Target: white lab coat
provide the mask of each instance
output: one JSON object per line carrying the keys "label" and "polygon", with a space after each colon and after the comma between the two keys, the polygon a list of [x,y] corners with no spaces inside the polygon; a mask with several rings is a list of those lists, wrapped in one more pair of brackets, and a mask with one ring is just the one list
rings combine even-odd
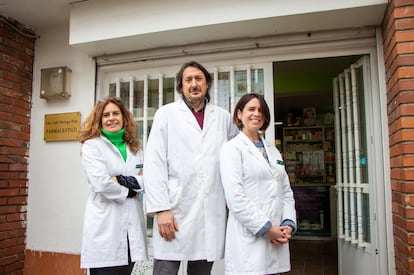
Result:
{"label": "white lab coat", "polygon": [[290,219],[296,223],[296,215],[294,198],[281,156],[278,150],[262,138],[269,160],[269,164],[262,154],[244,133],[240,132],[236,137],[223,146],[220,157],[220,165],[224,189],[229,211],[229,217],[227,227],[225,258],[225,270],[227,275],[259,275],[286,272],[290,270],[289,244],[272,244],[268,238],[256,236],[258,232],[269,220],[274,225],[280,225],[283,220]]}
{"label": "white lab coat", "polygon": [[183,100],[165,105],[156,112],[147,145],[145,150],[144,179],[146,183],[146,198],[147,212],[152,213],[171,209],[177,221],[179,230],[174,240],[168,242],[161,238],[158,232],[156,217],[154,221],[153,242],[154,258],[164,260],[195,260],[206,259],[210,261],[221,259],[224,254],[224,245],[226,214],[226,205],[219,172],[219,153],[222,145],[237,133],[237,129],[232,125],[230,114],[222,108],[210,104],[206,104],[203,130],[202,131],[195,117]]}
{"label": "white lab coat", "polygon": [[135,176],[139,184],[143,189],[143,177],[138,175],[143,163],[143,153],[141,149],[134,156],[127,147],[127,158],[125,162],[117,148],[104,136],[85,141],[82,147],[82,165],[86,173],[90,189],[86,205],[84,221],[81,257],[81,268],[89,268],[128,265],[128,252],[127,235],[129,240],[131,256],[133,262],[147,259],[146,237],[144,219],[143,206],[138,195],[133,198],[127,198],[129,189],[112,180],[111,176],[123,175],[128,176]]}

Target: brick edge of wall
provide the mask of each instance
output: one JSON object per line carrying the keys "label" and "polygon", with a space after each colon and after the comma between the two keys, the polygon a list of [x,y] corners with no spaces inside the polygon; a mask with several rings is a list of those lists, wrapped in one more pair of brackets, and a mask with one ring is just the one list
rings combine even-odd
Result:
{"label": "brick edge of wall", "polygon": [[30,126],[34,48],[34,36],[20,24],[12,19],[1,16],[0,25],[0,274],[22,274],[24,269],[26,228],[27,218],[28,157],[30,138]]}

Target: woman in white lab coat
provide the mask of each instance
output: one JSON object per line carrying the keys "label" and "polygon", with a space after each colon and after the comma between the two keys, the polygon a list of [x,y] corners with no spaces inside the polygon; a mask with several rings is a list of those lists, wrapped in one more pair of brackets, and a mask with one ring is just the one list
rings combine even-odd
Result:
{"label": "woman in white lab coat", "polygon": [[82,144],[82,165],[86,173],[90,189],[85,211],[81,257],[81,267],[90,269],[90,275],[131,274],[135,262],[147,259],[147,253],[143,206],[138,194],[143,190],[143,178],[142,174],[143,160],[143,152],[136,137],[136,126],[132,114],[127,110],[119,99],[115,97],[109,97],[101,100],[96,104],[93,111],[83,124],[80,140]]}
{"label": "woman in white lab coat", "polygon": [[220,156],[220,164],[222,180],[229,212],[225,250],[225,274],[251,275],[275,274],[290,271],[290,259],[288,241],[296,228],[296,215],[294,199],[281,155],[274,145],[270,144],[259,133],[269,127],[270,117],[269,109],[263,97],[258,94],[247,94],[242,97],[234,108],[233,123],[237,125],[241,131],[236,137],[223,146]]}

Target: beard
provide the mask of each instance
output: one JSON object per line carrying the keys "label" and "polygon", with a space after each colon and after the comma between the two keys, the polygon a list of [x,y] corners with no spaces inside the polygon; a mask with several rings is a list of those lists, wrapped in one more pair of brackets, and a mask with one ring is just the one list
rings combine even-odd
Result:
{"label": "beard", "polygon": [[198,105],[204,102],[205,98],[206,97],[201,95],[197,96],[193,96],[191,95],[186,98],[187,102],[191,104],[192,105]]}
{"label": "beard", "polygon": [[[195,88],[197,89],[191,89],[185,98],[188,103],[193,106],[199,106],[199,105],[204,103],[206,96],[206,92],[203,93],[200,88]],[[194,95],[193,92],[198,92],[198,93]]]}

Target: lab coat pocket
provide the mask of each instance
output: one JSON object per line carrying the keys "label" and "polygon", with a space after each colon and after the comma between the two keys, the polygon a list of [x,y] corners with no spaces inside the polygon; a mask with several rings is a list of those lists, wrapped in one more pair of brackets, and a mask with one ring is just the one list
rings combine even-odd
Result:
{"label": "lab coat pocket", "polygon": [[273,197],[270,203],[271,206],[270,206],[268,214],[269,218],[271,221],[273,225],[280,225],[280,224],[282,221],[283,205],[283,201],[282,197],[278,196],[274,197]]}
{"label": "lab coat pocket", "polygon": [[241,229],[240,229],[242,233],[244,240],[244,242],[249,243],[254,243],[255,240],[257,236],[252,232],[244,226],[242,225],[240,225]]}
{"label": "lab coat pocket", "polygon": [[139,175],[141,174],[142,176],[143,168],[143,163],[139,163],[135,164],[135,175]]}
{"label": "lab coat pocket", "polygon": [[286,172],[284,164],[284,161],[280,160],[276,160],[275,162],[271,164],[272,173],[276,180],[279,181],[281,180]]}
{"label": "lab coat pocket", "polygon": [[276,195],[272,195],[269,199],[260,203],[260,208],[266,216],[272,223],[274,225],[280,225],[279,221],[281,217],[281,215],[283,211],[282,206],[283,208],[282,199],[282,198]]}
{"label": "lab coat pocket", "polygon": [[176,208],[182,199],[182,186],[179,182],[178,180],[170,180],[168,185],[169,187],[169,191],[168,189],[170,204],[172,208]]}
{"label": "lab coat pocket", "polygon": [[197,198],[206,193],[206,182],[203,177],[202,175],[194,174],[189,180],[183,181],[182,192],[182,199],[184,200],[188,200],[192,201]]}

